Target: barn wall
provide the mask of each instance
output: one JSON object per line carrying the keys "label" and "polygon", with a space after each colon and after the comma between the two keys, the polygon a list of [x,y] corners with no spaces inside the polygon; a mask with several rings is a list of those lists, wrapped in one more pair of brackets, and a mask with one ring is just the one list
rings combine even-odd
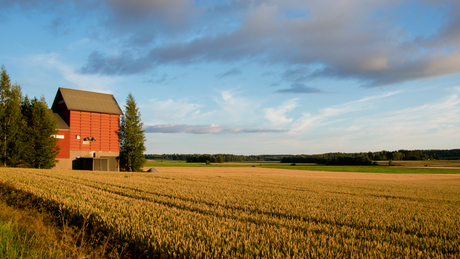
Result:
{"label": "barn wall", "polygon": [[58,132],[55,137],[58,139],[57,145],[60,147],[60,150],[57,156],[55,157],[58,159],[66,159],[70,158],[70,131],[68,130],[58,130]]}
{"label": "barn wall", "polygon": [[[79,111],[70,111],[70,151],[96,151],[119,152],[119,138],[118,134],[119,128],[119,115],[95,113]],[[88,137],[95,138],[95,141],[84,141]],[[80,139],[77,139],[76,135],[80,135]]]}
{"label": "barn wall", "polygon": [[119,156],[119,152],[103,151],[84,151],[80,150],[82,151],[70,151],[70,155],[71,159],[81,158],[85,157],[88,158],[92,157],[93,158],[97,158],[110,156],[117,157]]}

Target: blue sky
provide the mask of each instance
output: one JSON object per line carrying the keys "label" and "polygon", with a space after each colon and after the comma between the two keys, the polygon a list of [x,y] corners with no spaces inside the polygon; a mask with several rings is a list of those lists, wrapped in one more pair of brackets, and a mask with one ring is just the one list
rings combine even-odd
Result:
{"label": "blue sky", "polygon": [[0,45],[0,63],[4,65],[12,80],[21,86],[24,94],[45,98],[50,106],[59,86],[114,94],[122,109],[129,92],[135,97],[145,126],[147,153],[310,154],[333,152],[360,152],[405,149],[459,149],[460,138],[460,1],[422,0],[417,1],[391,0],[310,1],[306,0],[236,0],[232,1],[190,0],[106,0],[102,1],[80,0],[0,0],[0,27],[2,34]]}

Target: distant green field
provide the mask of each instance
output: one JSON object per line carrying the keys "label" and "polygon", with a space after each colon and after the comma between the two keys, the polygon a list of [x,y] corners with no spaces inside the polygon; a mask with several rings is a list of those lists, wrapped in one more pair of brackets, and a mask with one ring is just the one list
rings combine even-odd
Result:
{"label": "distant green field", "polygon": [[460,174],[460,170],[456,169],[422,168],[411,168],[388,166],[338,166],[316,165],[309,165],[305,166],[301,165],[293,166],[282,164],[278,165],[268,165],[262,167],[269,168],[287,169],[296,170],[324,171],[339,172],[355,172],[372,173],[407,174]]}
{"label": "distant green field", "polygon": [[212,163],[211,165],[207,165],[204,163],[187,163],[186,161],[172,160],[155,160],[153,161],[148,161],[145,165],[145,167],[256,167],[267,168],[284,169],[297,170],[320,171],[343,172],[381,173],[394,174],[460,174],[460,170],[459,169],[421,168],[411,168],[392,166],[338,166],[316,165],[300,165],[292,166],[288,164],[260,162],[232,163]]}
{"label": "distant green field", "polygon": [[161,159],[149,159],[148,158],[147,163],[186,163],[186,161],[184,160],[177,160]]}
{"label": "distant green field", "polygon": [[186,161],[180,160],[175,160],[157,159],[153,160],[149,159],[144,165],[144,167],[168,167],[187,166],[194,167],[198,165],[193,165],[196,163],[187,163]]}

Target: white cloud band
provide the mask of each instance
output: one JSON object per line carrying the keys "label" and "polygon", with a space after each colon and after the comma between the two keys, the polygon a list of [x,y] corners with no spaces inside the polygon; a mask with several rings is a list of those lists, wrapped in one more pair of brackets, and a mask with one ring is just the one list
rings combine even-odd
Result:
{"label": "white cloud band", "polygon": [[160,125],[145,126],[144,129],[145,133],[180,133],[203,134],[210,134],[233,133],[278,133],[287,132],[286,130],[266,129],[253,129],[235,128],[231,128],[217,125],[213,124],[209,125],[199,125],[177,124],[164,124]]}

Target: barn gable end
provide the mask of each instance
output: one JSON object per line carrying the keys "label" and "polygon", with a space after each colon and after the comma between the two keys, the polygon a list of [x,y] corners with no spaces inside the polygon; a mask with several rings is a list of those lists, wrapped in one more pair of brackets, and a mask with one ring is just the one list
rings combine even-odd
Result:
{"label": "barn gable end", "polygon": [[65,88],[59,88],[52,106],[53,112],[58,123],[58,144],[62,149],[57,157],[58,161],[57,168],[64,169],[107,170],[118,171],[119,139],[120,115],[123,114],[116,100],[113,95]]}

